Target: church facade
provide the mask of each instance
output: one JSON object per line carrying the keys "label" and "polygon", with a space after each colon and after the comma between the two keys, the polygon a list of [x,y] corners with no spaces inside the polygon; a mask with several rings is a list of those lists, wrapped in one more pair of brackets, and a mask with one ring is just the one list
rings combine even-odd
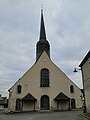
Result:
{"label": "church facade", "polygon": [[50,57],[50,45],[46,38],[45,26],[44,23],[43,10],[41,10],[41,19],[40,32],[40,36],[39,40],[36,45],[36,61],[32,67],[9,89],[9,95],[8,110],[11,111],[18,111],[39,110],[67,110],[71,109],[82,108],[82,103],[81,96],[82,94],[80,88],[73,83],[66,75],[66,74],[59,69],[52,61]]}

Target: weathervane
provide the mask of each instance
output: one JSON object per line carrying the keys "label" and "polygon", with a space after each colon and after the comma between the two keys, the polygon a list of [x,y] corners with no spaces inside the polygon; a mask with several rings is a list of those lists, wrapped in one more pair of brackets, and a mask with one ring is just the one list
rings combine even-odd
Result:
{"label": "weathervane", "polygon": [[43,13],[43,4],[41,4],[41,13]]}

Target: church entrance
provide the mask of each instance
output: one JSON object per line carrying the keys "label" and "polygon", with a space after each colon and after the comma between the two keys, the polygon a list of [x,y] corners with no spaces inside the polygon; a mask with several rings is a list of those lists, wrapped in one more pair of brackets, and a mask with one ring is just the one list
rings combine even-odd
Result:
{"label": "church entrance", "polygon": [[21,111],[22,109],[22,101],[20,99],[16,99],[16,111]]}
{"label": "church entrance", "polygon": [[31,110],[29,111],[35,110],[35,104],[37,100],[34,96],[29,93],[25,95],[22,99],[23,106],[23,110],[26,110],[24,111],[29,110]]}
{"label": "church entrance", "polygon": [[49,110],[50,109],[49,106],[49,97],[47,95],[43,95],[41,98],[41,102],[40,100],[41,104],[41,110]]}
{"label": "church entrance", "polygon": [[57,102],[57,109],[60,110],[68,110],[69,108],[69,100],[61,100]]}
{"label": "church entrance", "polygon": [[70,98],[63,93],[61,91],[54,99],[57,103],[57,110],[66,110],[70,109]]}
{"label": "church entrance", "polygon": [[76,105],[74,97],[72,100],[71,98],[71,108],[74,109],[76,108]]}

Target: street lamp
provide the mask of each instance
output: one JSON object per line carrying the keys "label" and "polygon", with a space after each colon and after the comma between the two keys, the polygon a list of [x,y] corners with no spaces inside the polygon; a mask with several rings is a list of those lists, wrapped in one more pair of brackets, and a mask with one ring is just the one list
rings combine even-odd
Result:
{"label": "street lamp", "polygon": [[77,71],[82,69],[78,68],[74,68],[73,72],[79,72]]}
{"label": "street lamp", "polygon": [[[85,96],[84,83],[83,81],[83,101],[84,107],[83,105],[84,109],[83,111],[85,114],[86,110],[86,107]],[[79,68],[74,68],[73,72],[78,72],[78,70],[82,70],[81,71],[83,70]],[[83,78],[83,71],[82,73],[82,80]]]}

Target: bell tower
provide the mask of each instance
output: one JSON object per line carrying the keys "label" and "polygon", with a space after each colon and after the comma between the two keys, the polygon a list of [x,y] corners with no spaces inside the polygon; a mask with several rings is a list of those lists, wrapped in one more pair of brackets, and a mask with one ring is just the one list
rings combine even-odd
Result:
{"label": "bell tower", "polygon": [[49,43],[46,38],[45,26],[44,23],[43,10],[42,8],[41,10],[41,20],[40,29],[40,33],[39,40],[36,45],[36,61],[37,61],[39,57],[40,57],[44,50],[46,52],[49,57],[50,57],[50,47]]}

